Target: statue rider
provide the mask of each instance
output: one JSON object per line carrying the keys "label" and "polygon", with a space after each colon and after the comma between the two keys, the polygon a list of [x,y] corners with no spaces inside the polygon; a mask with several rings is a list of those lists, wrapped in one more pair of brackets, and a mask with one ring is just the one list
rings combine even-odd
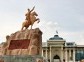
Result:
{"label": "statue rider", "polygon": [[35,6],[30,10],[28,7],[28,12],[25,14],[26,18],[25,20],[30,21],[30,15],[33,10],[34,10]]}

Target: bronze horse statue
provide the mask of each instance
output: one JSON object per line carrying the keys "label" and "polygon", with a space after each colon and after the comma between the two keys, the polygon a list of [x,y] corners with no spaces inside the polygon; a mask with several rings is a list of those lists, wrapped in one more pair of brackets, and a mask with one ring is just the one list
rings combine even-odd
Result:
{"label": "bronze horse statue", "polygon": [[32,27],[34,23],[34,22],[38,21],[39,24],[40,20],[41,19],[35,17],[39,15],[34,11],[34,13],[33,11],[30,15],[30,20],[25,20],[22,24],[22,28],[21,29],[22,31],[25,26],[25,31],[31,24],[31,30],[32,28]]}

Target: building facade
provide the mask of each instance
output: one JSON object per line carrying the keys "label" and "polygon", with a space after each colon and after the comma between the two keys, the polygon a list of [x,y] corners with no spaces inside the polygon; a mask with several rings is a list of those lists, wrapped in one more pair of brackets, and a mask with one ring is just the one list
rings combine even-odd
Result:
{"label": "building facade", "polygon": [[53,37],[48,40],[46,41],[48,42],[44,42],[42,45],[42,56],[46,58],[49,62],[77,62],[83,59],[84,59],[84,46],[82,45],[76,45],[75,42],[67,42],[62,38],[58,36],[60,35],[54,35],[54,37]]}

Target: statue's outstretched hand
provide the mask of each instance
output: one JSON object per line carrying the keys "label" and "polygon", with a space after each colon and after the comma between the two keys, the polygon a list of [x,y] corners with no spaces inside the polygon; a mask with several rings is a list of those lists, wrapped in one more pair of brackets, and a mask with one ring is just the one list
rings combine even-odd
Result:
{"label": "statue's outstretched hand", "polygon": [[34,5],[33,9],[33,11],[35,7]]}
{"label": "statue's outstretched hand", "polygon": [[35,8],[35,7],[36,6],[32,7]]}

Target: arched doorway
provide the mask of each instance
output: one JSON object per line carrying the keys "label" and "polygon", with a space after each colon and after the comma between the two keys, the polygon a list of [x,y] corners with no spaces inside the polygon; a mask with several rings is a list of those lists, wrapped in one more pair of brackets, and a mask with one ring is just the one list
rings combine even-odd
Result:
{"label": "arched doorway", "polygon": [[57,55],[56,54],[53,58],[54,62],[60,62],[60,57]]}

